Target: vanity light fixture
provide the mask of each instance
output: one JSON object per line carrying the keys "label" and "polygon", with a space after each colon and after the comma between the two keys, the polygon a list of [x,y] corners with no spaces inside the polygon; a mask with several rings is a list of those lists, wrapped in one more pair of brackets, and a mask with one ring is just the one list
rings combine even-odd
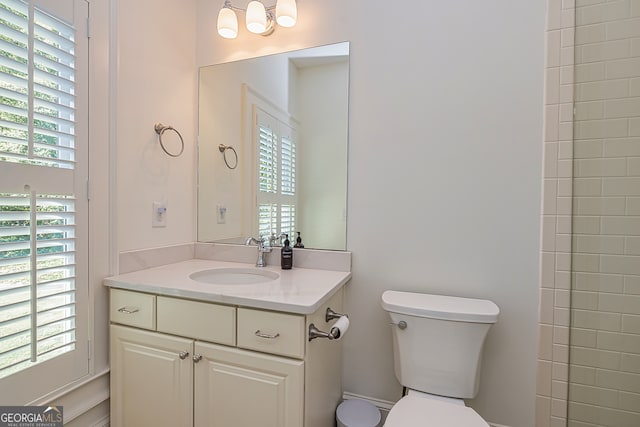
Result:
{"label": "vanity light fixture", "polygon": [[296,24],[297,18],[297,8],[295,0],[277,0],[276,4],[272,6],[266,6],[259,1],[255,0],[250,2],[246,9],[240,8],[232,5],[230,0],[226,0],[218,15],[217,28],[219,35],[225,38],[232,39],[237,37],[238,31],[238,22],[236,11],[241,11],[245,13],[245,21],[247,29],[253,33],[267,36],[274,32],[276,21],[278,25],[285,27],[292,27]]}

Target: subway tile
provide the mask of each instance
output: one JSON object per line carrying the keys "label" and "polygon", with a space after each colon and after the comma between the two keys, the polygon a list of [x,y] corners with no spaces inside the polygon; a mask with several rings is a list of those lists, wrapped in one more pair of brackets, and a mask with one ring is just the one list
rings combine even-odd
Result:
{"label": "subway tile", "polygon": [[[603,178],[603,196],[640,196],[640,177],[628,177],[624,178]],[[624,214],[624,211],[620,214]]]}
{"label": "subway tile", "polygon": [[[545,142],[557,142],[559,133],[559,105],[547,105],[545,108]],[[556,158],[557,160],[557,153]]]}
{"label": "subway tile", "polygon": [[606,40],[606,24],[602,23],[597,23],[592,25],[583,25],[575,27],[575,45],[577,46],[589,43],[595,43],[602,42]]}
{"label": "subway tile", "polygon": [[571,294],[569,290],[556,289],[554,295],[554,308],[569,308],[571,305]]}
{"label": "subway tile", "polygon": [[569,394],[572,401],[601,406],[612,407],[617,407],[618,399],[618,392],[615,390],[605,389],[596,387],[577,384],[570,384]]}
{"label": "subway tile", "polygon": [[625,209],[625,201],[624,197],[574,197],[573,212],[578,215],[624,215]]}
{"label": "subway tile", "polygon": [[624,294],[599,293],[598,309],[603,312],[612,312],[636,315],[640,315],[640,296]]}
{"label": "subway tile", "polygon": [[[565,9],[575,9],[575,0],[563,0],[562,3],[562,8]],[[570,26],[574,26],[573,22]]]}
{"label": "subway tile", "polygon": [[583,291],[573,290],[571,294],[571,306],[573,309],[592,310],[597,310],[598,304],[598,292],[589,292]]}
{"label": "subway tile", "polygon": [[545,142],[543,145],[544,167],[544,178],[553,178],[557,177],[558,147],[558,142]]}
{"label": "subway tile", "polygon": [[580,7],[576,9],[576,25],[586,25],[603,22],[620,20],[630,17],[630,6],[628,0],[623,0],[621,1],[617,1],[609,2],[588,7]]}
{"label": "subway tile", "polygon": [[636,215],[640,215],[640,198],[634,197],[627,197],[626,215],[631,216]]}
{"label": "subway tile", "polygon": [[574,162],[574,177],[578,178],[589,177],[615,177],[626,176],[627,170],[627,163],[625,158],[591,158],[589,159],[576,159]]}
{"label": "subway tile", "polygon": [[607,40],[628,39],[638,37],[640,37],[640,18],[635,18],[626,20],[606,23],[606,36]]}
{"label": "subway tile", "polygon": [[542,393],[538,392],[536,398],[535,409],[536,423],[536,427],[549,427],[550,409],[550,403],[551,402],[550,395],[550,391],[548,395],[541,395]]}
{"label": "subway tile", "polygon": [[574,70],[574,79],[573,79],[575,83],[581,83],[599,81],[605,80],[606,76],[606,62],[596,62],[594,63],[588,63],[584,64],[580,63],[575,65]]}
{"label": "subway tile", "polygon": [[555,274],[555,289],[562,289],[571,290],[571,281],[572,273],[569,271],[557,271]]}
{"label": "subway tile", "polygon": [[571,270],[571,253],[557,253],[556,256],[556,269],[559,271],[566,271],[570,272]]}
{"label": "subway tile", "polygon": [[560,65],[561,36],[561,31],[559,30],[546,31],[547,42],[546,43],[546,67],[559,67]]}
{"label": "subway tile", "polygon": [[629,121],[629,130],[628,132],[629,136],[635,137],[636,136],[640,136],[640,118],[630,118]]}
{"label": "subway tile", "polygon": [[547,30],[558,30],[562,28],[562,20],[561,22],[562,14],[562,5],[561,0],[547,0],[547,17],[546,26]]}
{"label": "subway tile", "polygon": [[538,360],[537,365],[536,380],[537,378],[536,386],[537,394],[547,396],[551,396],[552,365],[552,361]]}
{"label": "subway tile", "polygon": [[592,139],[588,140],[576,140],[574,143],[574,159],[591,158],[599,158],[603,156],[603,148],[604,140],[597,140]]}
{"label": "subway tile", "polygon": [[573,181],[572,191],[574,196],[578,197],[595,196],[602,196],[602,178],[575,178]]}
{"label": "subway tile", "polygon": [[559,103],[560,87],[560,68],[556,67],[546,69],[545,90],[545,102],[547,105]]}
{"label": "subway tile", "polygon": [[624,276],[624,293],[631,295],[640,295],[640,276]]}
{"label": "subway tile", "polygon": [[628,391],[637,393],[640,392],[640,375],[631,373],[620,372],[611,370],[603,370],[605,369],[596,371],[596,385],[609,388],[618,389],[622,391]]}
{"label": "subway tile", "polygon": [[601,231],[601,221],[599,217],[589,216],[580,216],[577,212],[573,219],[573,232],[577,234],[599,234]]}
{"label": "subway tile", "polygon": [[569,427],[589,427],[594,426],[598,427],[605,426],[628,427],[637,427],[640,423],[640,414],[617,409],[574,402],[569,402],[569,407],[568,409],[569,417],[576,421],[581,421],[586,424],[570,424]]}
{"label": "subway tile", "polygon": [[569,359],[569,346],[567,345],[555,344],[553,346],[553,361],[556,362],[564,363],[568,363]]}
{"label": "subway tile", "polygon": [[552,380],[552,388],[551,397],[553,398],[560,399],[564,399],[566,400],[568,396],[568,383],[564,381],[562,381]]}
{"label": "subway tile", "polygon": [[540,325],[538,338],[539,342],[538,351],[538,359],[543,360],[551,361],[553,354],[553,327],[550,325]]}
{"label": "subway tile", "polygon": [[573,116],[574,105],[571,103],[562,103],[564,104],[560,104],[560,110],[559,115],[560,119],[560,123],[567,122],[573,122],[574,117]]}
{"label": "subway tile", "polygon": [[[553,339],[554,344],[560,344],[569,346],[570,342],[570,332],[569,334],[570,329],[569,327],[561,326],[554,326]],[[567,380],[567,378],[559,378],[555,378],[557,379]],[[568,359],[564,361],[564,363],[568,363]]]}
{"label": "subway tile", "polygon": [[575,131],[574,129],[576,139],[589,139],[612,138],[634,136],[630,131],[630,123],[631,119],[622,118],[620,119],[610,119],[583,121],[577,122],[575,124]]}
{"label": "subway tile", "polygon": [[640,335],[633,334],[617,333],[602,331],[598,331],[597,336],[597,347],[604,350],[616,351],[625,353],[640,354]]}
{"label": "subway tile", "polygon": [[628,176],[640,176],[640,157],[635,157],[637,158],[628,158],[627,161],[628,162],[627,169]]}
{"label": "subway tile", "polygon": [[[554,290],[550,289],[542,288],[540,291],[540,305],[539,309],[540,313],[540,323],[546,325],[552,325],[554,322]],[[552,341],[551,336],[545,336],[550,342]],[[542,324],[540,327],[542,328]]]}
{"label": "subway tile", "polygon": [[555,262],[555,253],[551,252],[543,252],[541,256],[541,286],[545,288],[549,288],[554,289]]}
{"label": "subway tile", "polygon": [[551,406],[551,412],[552,416],[559,417],[566,417],[567,415],[567,410],[568,404],[566,399],[552,399]]}
{"label": "subway tile", "polygon": [[[554,308],[554,325],[560,326],[564,326],[569,327],[570,325],[571,312],[570,312],[569,308]],[[556,350],[554,347],[554,356],[553,360],[558,361],[565,361],[566,359],[556,357]]]}
{"label": "subway tile", "polygon": [[556,208],[557,192],[558,184],[557,179],[544,179],[543,186],[542,214],[547,215],[554,215],[556,212]]}
{"label": "subway tile", "polygon": [[[640,394],[637,393],[621,392],[619,394],[619,403],[618,407],[621,409],[638,413],[640,412]],[[636,420],[640,422],[640,417]]]}
{"label": "subway tile", "polygon": [[573,29],[575,26],[575,8],[569,8],[563,7],[561,19],[561,23],[563,30],[568,30],[569,34],[565,41],[565,37],[562,38],[563,43],[566,43],[566,45],[574,45],[574,33]]}
{"label": "subway tile", "polygon": [[592,348],[596,348],[597,342],[597,332],[592,329],[583,329],[573,327],[575,328],[571,328],[570,337],[570,345],[573,346]]}
{"label": "subway tile", "polygon": [[[640,96],[640,78],[635,78],[630,80],[629,89],[629,95],[632,96]],[[640,43],[637,44],[640,46]]]}
{"label": "subway tile", "polygon": [[555,226],[556,221],[554,216],[548,215],[544,215],[542,218],[542,251],[549,252],[555,252],[556,248],[555,245],[556,231]]}
{"label": "subway tile", "polygon": [[560,66],[573,66],[575,62],[576,52],[575,54],[576,50],[573,46],[569,47],[561,47],[560,56]]}
{"label": "subway tile", "polygon": [[[628,98],[605,101],[604,106],[605,118],[618,118],[640,116],[640,97],[636,98]],[[640,63],[639,61],[638,66],[640,75]]]}
{"label": "subway tile", "polygon": [[601,230],[602,234],[617,235],[627,235],[640,236],[640,217],[631,216],[633,217],[601,217]]}
{"label": "subway tile", "polygon": [[574,236],[574,248],[575,252],[583,253],[602,254],[624,254],[624,246],[625,242],[623,236],[604,236],[582,235]]}
{"label": "subway tile", "polygon": [[551,416],[550,419],[550,423],[549,427],[567,427],[567,421],[566,417],[557,417]]}
{"label": "subway tile", "polygon": [[603,145],[604,153],[604,157],[617,157],[640,156],[640,138],[625,138],[623,139],[612,139],[604,140]]}
{"label": "subway tile", "polygon": [[[619,352],[613,352],[589,348],[577,347],[573,347],[570,353],[570,363],[572,364],[596,368],[613,369],[619,369],[621,356]],[[598,371],[596,371],[596,385],[597,383],[597,375]]]}
{"label": "subway tile", "polygon": [[[572,240],[572,236],[567,234],[557,234],[556,237],[556,251],[559,252],[563,252],[570,253],[571,251]],[[558,272],[558,268],[556,271]]]}
{"label": "subway tile", "polygon": [[[575,33],[574,29],[572,27],[568,27],[563,25],[563,27],[561,30],[561,47],[571,47],[575,46],[575,37],[574,33]],[[564,11],[563,14],[564,15]]]}
{"label": "subway tile", "polygon": [[635,256],[600,255],[600,271],[607,273],[629,274],[634,275],[640,275],[640,257]]}
{"label": "subway tile", "polygon": [[617,313],[612,313],[598,312],[583,310],[578,310],[574,309],[572,312],[572,326],[577,328],[606,330],[616,332],[621,330],[621,314]]}
{"label": "subway tile", "polygon": [[640,38],[636,38],[631,40],[631,56],[634,57],[640,56]]}
{"label": "subway tile", "polygon": [[640,17],[640,0],[631,0],[631,16],[634,17]]}
{"label": "subway tile", "polygon": [[605,101],[590,101],[586,102],[575,102],[575,121],[593,120],[602,119],[606,116],[604,115],[605,109]]}
{"label": "subway tile", "polygon": [[[622,332],[632,334],[640,334],[640,315],[634,315],[624,314],[622,317]],[[637,311],[640,312],[640,306]]]}
{"label": "subway tile", "polygon": [[575,93],[574,84],[561,84],[560,87],[560,103],[569,103],[574,101],[574,95]]}
{"label": "subway tile", "polygon": [[625,372],[640,373],[640,355],[635,354],[621,354],[621,370]]}
{"label": "subway tile", "polygon": [[564,197],[571,197],[574,193],[573,183],[571,179],[568,178],[558,179],[557,192],[557,196]]}
{"label": "subway tile", "polygon": [[630,57],[629,56],[631,47],[630,42],[627,38],[622,40],[617,40],[600,43],[588,44],[580,46],[576,51],[576,63],[587,63],[603,61],[611,61]]}
{"label": "subway tile", "polygon": [[570,158],[566,160],[558,160],[558,163],[557,176],[561,178],[571,178],[573,175],[573,162]]}
{"label": "subway tile", "polygon": [[624,254],[627,255],[640,255],[640,237],[636,236],[629,236],[625,237],[625,249]]}
{"label": "subway tile", "polygon": [[628,95],[629,88],[629,84],[628,80],[621,79],[619,80],[601,81],[581,83],[577,85],[575,97],[577,102],[610,99],[615,99],[624,97]]}
{"label": "subway tile", "polygon": [[556,227],[557,233],[566,234],[571,234],[572,232],[572,217],[569,215],[560,215],[556,217]]}
{"label": "subway tile", "polygon": [[576,365],[569,365],[569,382],[587,385],[595,385],[596,368],[584,366]]}
{"label": "subway tile", "polygon": [[606,70],[605,74],[607,79],[611,80],[616,79],[621,79],[635,77],[640,77],[640,58],[628,58],[630,59],[625,59],[607,62],[606,65]]}
{"label": "subway tile", "polygon": [[570,162],[573,158],[573,145],[572,136],[567,138],[566,135],[569,129],[572,135],[573,122],[562,123],[561,121],[559,129],[559,135],[560,141],[558,144],[558,160],[567,160]]}
{"label": "subway tile", "polygon": [[[620,275],[584,273],[575,273],[575,289],[579,290],[596,292],[619,293],[623,293],[624,289],[624,276]],[[640,293],[640,287],[638,289]]]}

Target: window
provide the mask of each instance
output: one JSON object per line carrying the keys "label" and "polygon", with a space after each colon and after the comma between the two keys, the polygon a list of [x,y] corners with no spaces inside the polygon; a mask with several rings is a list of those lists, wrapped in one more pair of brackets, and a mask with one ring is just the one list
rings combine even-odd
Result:
{"label": "window", "polygon": [[0,402],[24,404],[88,374],[87,313],[88,281],[87,170],[87,39],[73,22],[81,22],[83,33],[88,10],[86,1],[67,0],[50,4],[55,10],[44,10],[34,5],[34,1],[0,0],[0,168],[1,172],[0,190]]}
{"label": "window", "polygon": [[297,202],[296,189],[296,142],[295,133],[292,127],[260,109],[256,107],[256,128],[258,156],[258,204],[258,232],[260,236],[279,235],[283,233],[288,234],[291,238],[294,234],[296,222],[296,206]]}

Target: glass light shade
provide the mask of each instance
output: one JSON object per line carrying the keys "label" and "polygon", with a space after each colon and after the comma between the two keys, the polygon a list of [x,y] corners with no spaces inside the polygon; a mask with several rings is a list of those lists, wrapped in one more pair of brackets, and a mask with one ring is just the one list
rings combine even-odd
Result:
{"label": "glass light shade", "polygon": [[291,27],[295,26],[297,19],[297,8],[295,0],[278,0],[276,6],[276,20],[279,25],[285,27]]}
{"label": "glass light shade", "polygon": [[217,28],[219,35],[225,38],[232,39],[237,37],[238,31],[238,24],[237,17],[235,13],[231,8],[223,7],[220,11],[218,17],[217,24]]}
{"label": "glass light shade", "polygon": [[267,20],[266,11],[264,6],[261,2],[257,1],[252,1],[247,5],[246,20],[246,26],[249,31],[253,33],[260,34],[265,32],[267,27]]}

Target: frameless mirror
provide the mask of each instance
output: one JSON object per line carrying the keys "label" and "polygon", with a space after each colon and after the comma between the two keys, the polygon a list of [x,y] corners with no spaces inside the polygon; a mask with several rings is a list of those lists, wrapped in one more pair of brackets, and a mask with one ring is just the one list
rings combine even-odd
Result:
{"label": "frameless mirror", "polygon": [[347,140],[348,128],[349,43],[336,44],[214,65],[201,68],[199,77],[198,222],[198,241],[244,244],[248,237],[288,234],[293,246],[299,231],[305,248],[344,250],[346,246]]}

